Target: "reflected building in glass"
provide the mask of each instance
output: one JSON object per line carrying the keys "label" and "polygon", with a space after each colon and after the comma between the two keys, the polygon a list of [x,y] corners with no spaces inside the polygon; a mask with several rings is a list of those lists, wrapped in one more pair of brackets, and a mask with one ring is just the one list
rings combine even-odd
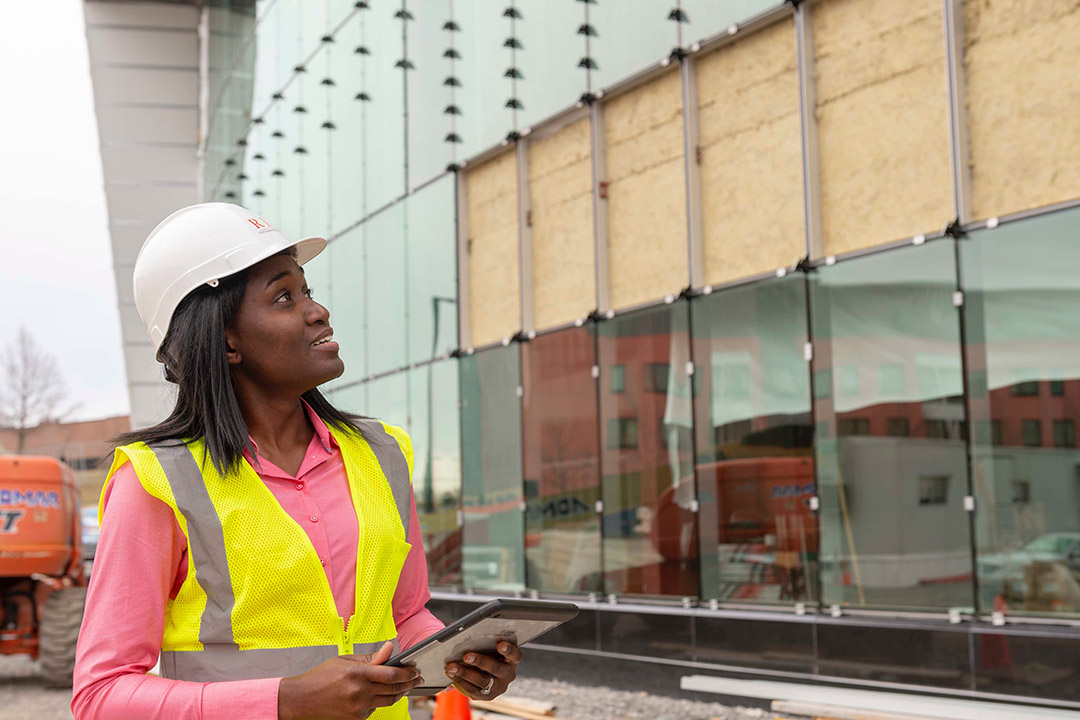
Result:
{"label": "reflected building in glass", "polygon": [[239,202],[294,237],[326,236],[329,248],[306,268],[308,282],[330,310],[347,372],[323,389],[338,406],[406,428],[414,447],[413,481],[436,612],[450,618],[495,595],[572,598],[583,612],[536,651],[682,666],[687,674],[733,674],[945,694],[1080,709],[1080,503],[1080,136],[1080,10],[1068,3],[992,5],[978,0],[653,1],[597,0],[248,0],[154,3],[85,2],[134,421],[151,425],[167,408],[167,390],[134,312],[129,273],[142,239],[163,215],[198,200]]}

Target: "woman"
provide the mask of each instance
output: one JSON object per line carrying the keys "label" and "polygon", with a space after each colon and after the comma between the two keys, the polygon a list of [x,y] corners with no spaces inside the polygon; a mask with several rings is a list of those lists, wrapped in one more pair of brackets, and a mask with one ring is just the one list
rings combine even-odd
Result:
{"label": "woman", "polygon": [[[122,436],[100,500],[101,533],[77,652],[72,710],[76,718],[380,718],[408,718],[407,692],[422,682],[414,669],[383,666],[397,643],[403,650],[443,627],[424,607],[430,597],[411,480],[412,446],[402,429],[336,410],[316,388],[344,373],[326,308],[313,300],[301,266],[325,248],[324,239],[310,238],[294,244],[253,213],[230,203],[208,203],[179,210],[160,224],[145,241],[134,268],[135,303],[177,396],[172,414],[160,424]],[[498,658],[473,653],[446,669],[456,686],[471,697],[494,698],[515,678],[521,650],[502,642]],[[160,658],[161,678],[146,675]]]}

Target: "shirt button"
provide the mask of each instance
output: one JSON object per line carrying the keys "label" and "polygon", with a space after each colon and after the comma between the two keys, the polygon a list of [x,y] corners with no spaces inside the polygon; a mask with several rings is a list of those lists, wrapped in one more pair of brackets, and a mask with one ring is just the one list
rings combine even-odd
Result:
{"label": "shirt button", "polygon": [[324,566],[326,565],[326,561],[324,559],[320,559],[320,562],[322,566]]}
{"label": "shirt button", "polygon": [[297,483],[296,486],[295,486],[298,491],[304,489],[304,483],[300,482],[302,483]]}
{"label": "shirt button", "polygon": [[317,515],[311,515],[310,518],[311,522],[314,523],[318,522],[318,518],[319,519]]}

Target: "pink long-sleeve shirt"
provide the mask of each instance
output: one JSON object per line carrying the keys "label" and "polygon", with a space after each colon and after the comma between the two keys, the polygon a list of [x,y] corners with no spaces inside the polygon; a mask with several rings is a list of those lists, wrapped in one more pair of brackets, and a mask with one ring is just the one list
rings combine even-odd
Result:
{"label": "pink long-sleeve shirt", "polygon": [[[145,674],[156,664],[162,641],[166,601],[177,594],[188,572],[187,540],[168,505],[146,493],[129,462],[117,470],[104,495],[105,508],[77,651],[71,709],[76,720],[106,719],[113,720],[222,720],[238,718],[276,720],[280,677],[226,682],[193,682],[168,679]],[[264,458],[244,454],[287,513],[306,531],[322,562],[341,618],[354,614],[358,527],[341,452],[322,420],[304,404],[315,431],[297,474],[293,477]],[[392,603],[393,615],[402,650],[444,627],[425,607],[430,598],[425,558],[414,499],[408,540],[412,546],[404,564]]]}

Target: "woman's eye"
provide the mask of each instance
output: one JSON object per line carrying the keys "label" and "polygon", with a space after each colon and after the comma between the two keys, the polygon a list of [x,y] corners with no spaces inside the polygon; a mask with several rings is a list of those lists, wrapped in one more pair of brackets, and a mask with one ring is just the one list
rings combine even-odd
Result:
{"label": "woman's eye", "polygon": [[314,288],[309,287],[304,289],[303,294],[307,296],[310,299],[312,299],[314,294]]}
{"label": "woman's eye", "polygon": [[275,302],[287,301],[291,301],[291,294],[287,291],[279,295]]}

